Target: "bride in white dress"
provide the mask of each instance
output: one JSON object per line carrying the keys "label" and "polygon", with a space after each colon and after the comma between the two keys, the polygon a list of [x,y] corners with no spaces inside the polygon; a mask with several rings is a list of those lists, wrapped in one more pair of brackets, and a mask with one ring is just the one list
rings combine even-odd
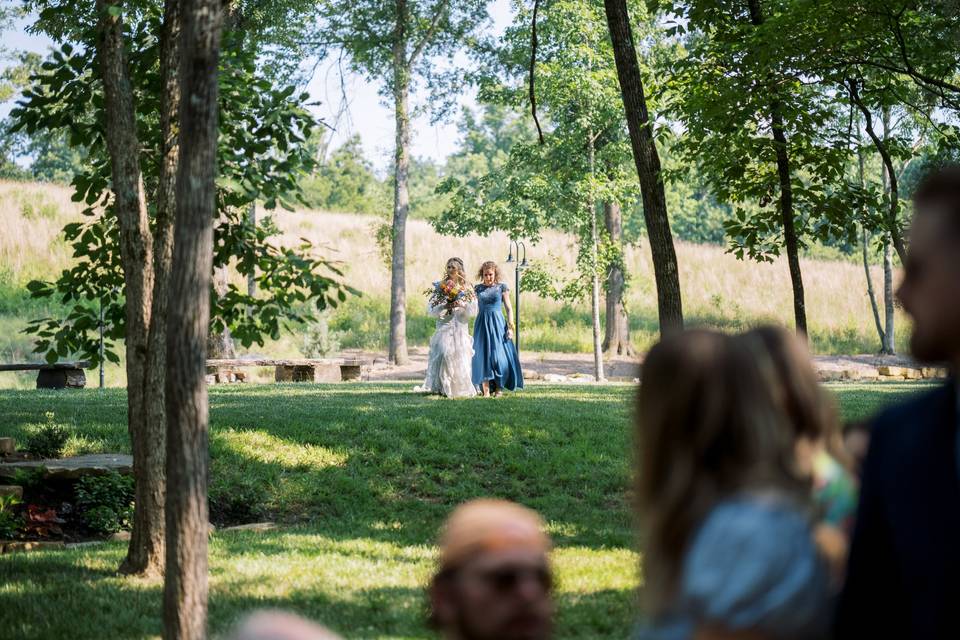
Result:
{"label": "bride in white dress", "polygon": [[[440,394],[447,397],[473,397],[478,394],[471,378],[471,366],[473,354],[473,342],[468,331],[468,319],[477,313],[477,302],[475,296],[470,296],[469,301],[456,303],[452,309],[445,304],[432,304],[428,300],[428,314],[436,319],[436,330],[430,342],[428,366],[424,383],[414,390],[425,393]],[[447,262],[445,280],[455,282],[472,293],[472,286],[466,282],[464,263],[460,258],[452,258]]]}

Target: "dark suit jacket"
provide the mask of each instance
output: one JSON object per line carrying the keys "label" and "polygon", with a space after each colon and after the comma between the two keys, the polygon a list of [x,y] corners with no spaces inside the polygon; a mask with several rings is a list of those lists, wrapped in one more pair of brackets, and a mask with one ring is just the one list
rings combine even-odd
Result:
{"label": "dark suit jacket", "polygon": [[847,581],[839,605],[836,626],[836,638],[960,639],[960,475],[957,460],[958,423],[955,380],[947,385],[887,411],[874,421],[864,472],[859,509],[853,537]]}

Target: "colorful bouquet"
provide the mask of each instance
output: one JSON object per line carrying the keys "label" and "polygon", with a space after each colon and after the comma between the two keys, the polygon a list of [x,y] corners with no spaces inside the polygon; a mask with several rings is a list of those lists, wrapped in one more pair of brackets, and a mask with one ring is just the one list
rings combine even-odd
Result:
{"label": "colorful bouquet", "polygon": [[430,307],[444,306],[446,308],[441,312],[441,316],[448,312],[452,312],[455,307],[459,305],[465,305],[474,299],[474,290],[470,287],[448,279],[444,281],[437,281],[433,283],[433,287],[425,291]]}

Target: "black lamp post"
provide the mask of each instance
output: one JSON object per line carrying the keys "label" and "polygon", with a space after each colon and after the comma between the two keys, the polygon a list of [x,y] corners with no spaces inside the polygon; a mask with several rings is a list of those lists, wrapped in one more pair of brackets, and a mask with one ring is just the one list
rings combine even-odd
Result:
{"label": "black lamp post", "polygon": [[[513,252],[515,246],[517,250],[517,263],[515,269],[515,319],[514,342],[519,355],[520,344],[519,343],[520,313],[520,272],[528,266],[526,255],[526,249],[525,244],[521,241],[511,240],[510,244],[508,257],[505,263],[514,263]],[[522,249],[522,258],[521,255],[521,247]]]}

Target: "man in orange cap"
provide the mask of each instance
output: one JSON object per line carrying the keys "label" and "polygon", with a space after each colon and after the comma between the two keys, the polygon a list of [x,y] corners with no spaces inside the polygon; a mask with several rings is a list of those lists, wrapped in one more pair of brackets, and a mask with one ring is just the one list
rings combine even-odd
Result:
{"label": "man in orange cap", "polygon": [[551,635],[553,610],[551,587],[552,577],[548,559],[550,541],[543,529],[543,521],[534,511],[507,501],[482,499],[466,503],[455,510],[448,520],[441,535],[439,568],[430,585],[431,621],[446,640],[546,640]]}

